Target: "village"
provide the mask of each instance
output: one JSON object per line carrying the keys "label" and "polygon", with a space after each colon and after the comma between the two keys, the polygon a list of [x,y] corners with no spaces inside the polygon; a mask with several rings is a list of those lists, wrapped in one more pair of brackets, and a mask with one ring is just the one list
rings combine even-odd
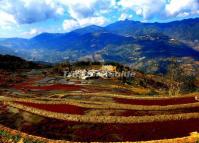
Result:
{"label": "village", "polygon": [[116,66],[108,65],[103,65],[101,68],[97,69],[81,69],[75,70],[70,72],[64,71],[64,78],[75,78],[84,80],[91,79],[100,79],[98,78],[107,79],[112,79],[122,77],[130,77],[128,78],[135,76],[135,73],[134,73],[130,71],[124,72],[125,71],[119,72],[116,70]]}

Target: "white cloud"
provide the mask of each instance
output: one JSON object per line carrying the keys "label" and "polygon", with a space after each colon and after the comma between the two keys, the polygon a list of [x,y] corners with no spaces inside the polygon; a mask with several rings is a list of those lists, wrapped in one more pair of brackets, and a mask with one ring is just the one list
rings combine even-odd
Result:
{"label": "white cloud", "polygon": [[122,21],[128,19],[132,19],[133,17],[133,15],[125,14],[127,13],[122,13],[119,18],[120,19],[117,19]]}
{"label": "white cloud", "polygon": [[43,31],[36,28],[31,28],[33,29],[29,29],[31,30],[27,32],[23,32],[22,35],[26,37],[32,37],[39,34],[43,32]]}
{"label": "white cloud", "polygon": [[80,26],[84,27],[85,26],[92,25],[96,25],[101,26],[105,24],[106,23],[106,19],[103,17],[87,17],[89,18],[79,19],[78,21],[80,25]]}
{"label": "white cloud", "polygon": [[197,12],[199,9],[199,1],[197,0],[171,0],[170,3],[169,2],[166,6],[166,12],[168,16],[180,16],[185,17],[191,15],[197,14]]}
{"label": "white cloud", "polygon": [[182,12],[178,14],[177,17],[187,17],[191,14],[187,12],[186,12]]}
{"label": "white cloud", "polygon": [[108,13],[109,9],[109,8],[113,7],[116,3],[115,4],[115,0],[85,0],[87,1],[79,0],[60,0],[62,4],[64,4],[71,19],[66,19],[63,23],[63,29],[66,31],[70,31],[79,28],[84,27],[90,25],[100,25],[98,26],[104,25],[107,21],[107,19],[103,16],[101,15]]}
{"label": "white cloud", "polygon": [[76,20],[70,19],[72,20],[64,20],[63,25],[63,29],[67,32],[68,32],[79,27],[80,26],[78,22]]}
{"label": "white cloud", "polygon": [[54,18],[61,15],[62,16],[67,13],[69,18],[65,19],[63,23],[63,28],[68,31],[75,28],[86,26],[90,24],[93,24],[102,25],[106,22],[106,18],[103,17],[103,13],[104,14],[108,13],[110,9],[116,5],[116,4],[115,0],[85,0],[87,1],[79,0],[14,0],[16,1],[10,0],[3,0],[1,1],[0,2],[0,10],[1,17],[6,17],[1,19],[0,25],[7,25],[8,23],[23,24],[30,24],[46,20],[50,18]]}
{"label": "white cloud", "polygon": [[155,18],[162,19],[175,18],[176,16],[179,17],[187,17],[197,15],[199,15],[198,11],[199,9],[199,1],[197,0],[138,0],[122,0],[118,2],[118,5],[122,7],[124,9],[128,9],[132,10],[138,15],[144,18],[143,19],[143,20],[147,20]]}
{"label": "white cloud", "polygon": [[10,0],[3,0],[1,1],[0,2],[0,10],[1,12],[5,12],[13,16],[14,19],[20,24],[28,24],[36,22],[41,21],[58,16],[63,14],[63,7],[60,5],[59,5],[57,1],[49,0],[14,0],[16,1]]}
{"label": "white cloud", "polygon": [[106,19],[103,17],[86,17],[88,18],[83,18],[76,20],[72,19],[68,19],[64,20],[63,25],[63,29],[68,32],[78,28],[84,27],[90,25],[96,25],[101,26],[105,24],[106,23]]}
{"label": "white cloud", "polygon": [[16,24],[17,23],[15,17],[12,15],[3,11],[0,11],[0,19],[1,17],[0,23],[0,27],[11,26],[9,25]]}
{"label": "white cloud", "polygon": [[31,35],[35,35],[41,33],[36,29],[31,29],[29,33]]}
{"label": "white cloud", "polygon": [[147,21],[161,19],[175,19],[175,17],[180,18],[178,17],[185,18],[195,16],[199,16],[199,0],[116,0],[98,0],[0,0],[0,28],[4,27],[5,28],[14,25],[27,24],[31,24],[37,22],[43,21],[61,16],[61,20],[65,19],[62,26],[66,31],[70,31],[77,28],[93,24],[98,25],[104,25],[108,22],[116,19],[123,20],[128,19],[132,19],[135,14],[142,17],[141,21]]}
{"label": "white cloud", "polygon": [[162,10],[163,9],[164,9],[166,2],[165,0],[123,0],[119,1],[118,5],[124,8],[125,9],[130,9],[134,11],[137,15],[141,16],[145,19],[149,19],[154,17],[160,14]]}
{"label": "white cloud", "polygon": [[88,0],[85,2],[86,1],[74,0],[61,0],[62,3],[68,8],[68,12],[72,18],[76,19],[81,18],[88,17],[92,15],[93,15],[94,11],[93,6],[94,8],[95,0]]}
{"label": "white cloud", "polygon": [[108,10],[116,5],[116,4],[115,0],[85,0],[87,1],[81,0],[60,0],[61,3],[66,6],[67,10],[67,11],[72,18],[77,19],[81,19],[90,17],[99,16],[98,14],[101,13],[107,12],[107,10]]}

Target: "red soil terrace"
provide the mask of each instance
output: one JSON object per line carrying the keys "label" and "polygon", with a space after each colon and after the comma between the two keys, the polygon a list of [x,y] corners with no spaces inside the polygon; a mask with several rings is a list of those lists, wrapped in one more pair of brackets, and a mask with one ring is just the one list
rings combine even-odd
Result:
{"label": "red soil terrace", "polygon": [[[44,110],[53,112],[62,113],[75,114],[84,115],[85,111],[89,110],[89,109],[72,105],[66,104],[39,104],[35,103],[21,102],[14,102],[16,103],[31,107]],[[180,109],[176,109],[167,111],[163,111],[159,110],[158,111],[150,110],[144,111],[146,110],[140,110],[142,111],[136,110],[125,110],[119,114],[119,116],[147,116],[160,115],[165,114],[163,115],[174,114],[188,113],[193,112],[199,112],[199,107],[189,107],[191,108]],[[111,116],[118,116],[118,114],[117,115],[111,114]]]}
{"label": "red soil terrace", "polygon": [[48,111],[60,113],[76,114],[82,115],[85,113],[83,112],[87,110],[86,108],[82,108],[77,106],[66,104],[38,104],[34,103],[22,102],[14,102],[16,103],[31,107]]}
{"label": "red soil terrace", "polygon": [[4,83],[6,81],[4,79],[0,79],[0,84]]}
{"label": "red soil terrace", "polygon": [[80,90],[81,88],[80,86],[74,85],[65,85],[59,84],[44,86],[32,86],[26,84],[26,83],[22,83],[24,84],[16,85],[15,88],[20,89],[27,90],[25,91],[30,90],[42,90],[47,91],[58,90],[73,91]]}
{"label": "red soil terrace", "polygon": [[28,89],[43,90],[68,90],[66,91],[80,90],[80,86],[74,85],[68,85],[56,84],[56,85],[42,86],[29,86]]}
{"label": "red soil terrace", "polygon": [[25,82],[14,85],[13,87],[19,90],[27,91],[30,90],[40,90],[47,91],[58,90],[73,91],[79,90],[82,88],[78,85],[73,85],[57,84],[51,85],[41,86],[35,85],[37,86],[33,86],[35,82],[41,79],[41,77],[35,77],[37,78],[33,78],[29,79],[26,81]]}
{"label": "red soil terrace", "polygon": [[[180,120],[172,121],[157,122],[149,123],[124,124],[106,124],[98,123],[100,124],[89,123],[73,122],[44,117],[40,122],[36,124],[32,124],[27,120],[23,120],[23,122],[19,122],[19,124],[15,124],[16,119],[16,115],[12,113],[8,112],[4,115],[0,114],[1,119],[1,124],[13,129],[19,129],[23,132],[33,135],[44,137],[46,138],[73,141],[79,141],[77,142],[83,141],[88,142],[95,141],[102,142],[119,141],[117,142],[126,141],[143,141],[163,139],[168,139],[172,138],[188,136],[192,132],[199,131],[199,119]],[[38,116],[37,114],[33,116]],[[18,127],[20,123],[20,128]],[[1,112],[1,107],[0,110]]]}
{"label": "red soil terrace", "polygon": [[166,139],[172,138],[188,136],[190,132],[199,131],[199,119],[194,119],[178,121],[155,122],[151,123],[129,124],[101,124],[85,123],[71,122],[53,119],[49,120],[44,120],[40,123],[36,125],[32,126],[27,126],[21,129],[22,131],[39,136],[54,139],[63,139],[71,141],[86,142],[99,141],[97,142],[127,141],[143,141],[163,139],[168,138]]}
{"label": "red soil terrace", "polygon": [[167,111],[161,110],[156,111],[154,110],[140,110],[142,111],[136,110],[125,110],[124,112],[120,113],[120,116],[126,116],[124,117],[133,116],[147,116],[162,115],[168,115],[177,114],[190,113],[195,112],[199,112],[199,107],[190,107],[192,108],[188,108],[176,109]]}
{"label": "red soil terrace", "polygon": [[118,103],[126,104],[141,105],[161,105],[163,106],[170,105],[185,104],[199,102],[197,101],[196,101],[194,97],[185,97],[181,98],[175,98],[165,99],[155,100],[151,99],[153,100],[137,99],[128,99],[118,98],[114,98],[114,100]]}

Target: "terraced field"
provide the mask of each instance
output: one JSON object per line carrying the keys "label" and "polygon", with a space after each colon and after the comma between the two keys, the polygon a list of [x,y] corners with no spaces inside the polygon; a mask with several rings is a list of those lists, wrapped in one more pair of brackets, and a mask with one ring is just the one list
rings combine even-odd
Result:
{"label": "terraced field", "polygon": [[[199,132],[199,102],[195,98],[199,93],[194,93],[189,95],[185,95],[178,97],[163,97],[159,96],[155,97],[143,96],[138,96],[131,94],[132,90],[128,89],[122,89],[127,91],[123,94],[119,91],[115,89],[115,85],[110,88],[110,86],[101,86],[96,87],[89,83],[83,84],[75,81],[69,84],[57,83],[58,84],[40,83],[41,78],[35,78],[13,86],[11,91],[21,93],[19,94],[13,94],[10,96],[0,95],[0,127],[13,131],[19,131],[20,136],[24,134],[33,135],[33,138],[38,139],[43,142],[55,142],[55,140],[70,141],[96,141],[100,142],[117,141],[145,141],[169,139],[182,138],[190,135],[191,132]],[[190,142],[196,142],[199,138],[193,138]],[[187,141],[185,138],[183,142]],[[102,90],[104,88],[107,90]]]}

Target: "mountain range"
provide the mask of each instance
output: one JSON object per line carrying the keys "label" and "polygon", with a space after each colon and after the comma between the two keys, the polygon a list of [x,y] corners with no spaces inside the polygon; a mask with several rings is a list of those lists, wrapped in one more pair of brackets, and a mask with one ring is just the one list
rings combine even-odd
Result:
{"label": "mountain range", "polygon": [[126,20],[116,22],[105,27],[101,27],[93,25],[89,26],[66,33],[42,33],[30,39],[16,38],[0,38],[0,54],[6,54],[18,56],[30,61],[41,61],[54,63],[66,60],[71,61],[83,60],[102,61],[113,61],[128,64],[138,64],[153,60],[160,61],[173,57],[184,58],[189,57],[195,60],[199,60],[199,17],[194,19],[188,19],[180,21],[175,21],[167,23],[144,23],[136,21]]}

